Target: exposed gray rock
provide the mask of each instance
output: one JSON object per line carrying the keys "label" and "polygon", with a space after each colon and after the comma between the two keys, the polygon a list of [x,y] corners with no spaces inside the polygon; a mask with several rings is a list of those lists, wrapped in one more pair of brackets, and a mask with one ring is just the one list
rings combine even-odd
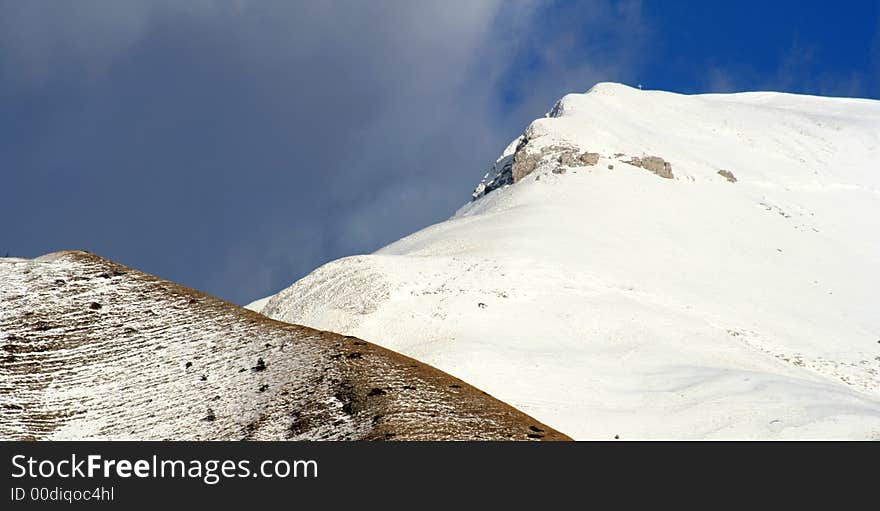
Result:
{"label": "exposed gray rock", "polygon": [[579,158],[574,151],[563,151],[556,160],[562,165],[571,167],[574,166],[579,166],[580,164]]}
{"label": "exposed gray rock", "polygon": [[[528,153],[526,148],[523,144],[516,152],[512,169],[512,179],[514,183],[531,173],[544,161],[554,161],[563,167],[577,167],[585,165],[595,165],[600,154],[587,152],[580,154],[578,148],[572,146],[556,145],[545,147],[533,153]],[[564,173],[565,169],[557,168],[551,172],[558,174]]]}
{"label": "exposed gray rock", "polygon": [[545,147],[533,152],[528,149],[527,145],[521,145],[517,150],[514,156],[514,162],[512,170],[512,177],[514,184],[533,172],[543,161],[554,161],[562,165],[570,166],[575,164],[575,148],[556,145]]}
{"label": "exposed gray rock", "polygon": [[559,146],[554,146],[548,149],[562,151],[556,160],[562,165],[571,167],[586,166],[591,166],[596,165],[600,157],[598,153],[585,152],[578,155],[576,149]]}
{"label": "exposed gray rock", "polygon": [[532,171],[528,170],[529,164],[525,163],[526,156],[523,150],[529,140],[527,134],[523,134],[514,153],[501,159],[495,163],[483,179],[474,190],[472,194],[472,200],[476,200],[485,195],[495,190],[514,183],[514,165],[517,164],[517,158],[519,155],[519,162],[517,169],[518,180]]}
{"label": "exposed gray rock", "polygon": [[634,157],[627,163],[647,170],[663,178],[670,179],[674,178],[671,164],[662,158],[655,156],[647,156],[643,157]]}
{"label": "exposed gray rock", "polygon": [[511,171],[511,175],[513,183],[517,182],[527,175],[531,174],[535,169],[543,156],[544,152],[533,154],[527,153],[523,145],[523,149],[518,149],[514,156],[514,160]]}
{"label": "exposed gray rock", "polygon": [[578,158],[581,163],[588,166],[592,166],[597,164],[600,157],[598,153],[585,152],[578,157]]}
{"label": "exposed gray rock", "polygon": [[550,118],[554,118],[561,117],[564,109],[564,103],[562,98],[556,102],[552,108],[545,116]]}
{"label": "exposed gray rock", "polygon": [[595,166],[601,156],[599,153],[581,152],[577,147],[569,145],[552,145],[535,150],[528,145],[531,139],[527,130],[523,135],[513,154],[497,162],[473,191],[471,200],[475,200],[499,188],[516,183],[525,177],[533,173],[541,164],[559,164],[552,172],[558,174],[566,173],[563,167]]}
{"label": "exposed gray rock", "polygon": [[729,182],[733,183],[737,182],[737,179],[731,171],[722,169],[717,172],[717,173],[723,177]]}

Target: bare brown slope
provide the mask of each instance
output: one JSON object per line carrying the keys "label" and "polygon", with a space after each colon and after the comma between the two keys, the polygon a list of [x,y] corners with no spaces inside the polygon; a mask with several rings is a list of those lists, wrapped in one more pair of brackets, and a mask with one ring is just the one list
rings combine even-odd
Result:
{"label": "bare brown slope", "polygon": [[567,440],[566,436],[446,373],[362,340],[275,321],[235,305],[84,252],[61,252],[30,260],[0,260],[0,439],[95,438],[165,439],[502,440]]}

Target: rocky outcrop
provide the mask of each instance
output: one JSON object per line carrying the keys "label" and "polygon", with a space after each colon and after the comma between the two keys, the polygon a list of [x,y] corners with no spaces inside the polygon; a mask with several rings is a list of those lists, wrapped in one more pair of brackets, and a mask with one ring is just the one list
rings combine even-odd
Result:
{"label": "rocky outcrop", "polygon": [[454,377],[412,359],[356,338],[280,322],[221,300],[84,252],[62,252],[30,260],[0,260],[0,440],[78,439],[213,440],[559,440],[567,437]]}
{"label": "rocky outcrop", "polygon": [[601,156],[597,153],[586,152],[580,153],[578,149],[569,147],[554,146],[549,149],[552,149],[551,153],[558,151],[559,155],[557,159],[558,163],[564,166],[572,167],[587,166],[593,166],[597,164],[600,157]]}
{"label": "rocky outcrop", "polygon": [[599,153],[583,152],[578,158],[580,162],[584,165],[589,166],[593,166],[597,164],[600,157]]}
{"label": "rocky outcrop", "polygon": [[474,201],[494,190],[510,184],[514,184],[531,174],[542,165],[549,163],[556,164],[551,172],[558,174],[565,173],[565,167],[595,166],[600,158],[600,153],[583,152],[576,147],[567,145],[555,145],[534,149],[529,146],[529,138],[524,134],[513,154],[498,161],[471,194]]}
{"label": "rocky outcrop", "polygon": [[[575,146],[558,144],[533,149],[529,144],[530,139],[524,134],[521,138],[514,152],[508,156],[499,160],[472,193],[473,201],[501,187],[517,183],[546,164],[553,174],[564,174],[567,167],[585,167],[597,165],[602,154],[582,150]],[[626,163],[647,170],[662,178],[674,179],[672,164],[657,156],[633,156]],[[737,181],[729,171],[719,171],[720,174],[732,182]],[[625,157],[623,153],[615,153],[614,158]],[[608,169],[613,169],[613,165],[609,165]]]}
{"label": "rocky outcrop", "polygon": [[[514,161],[511,174],[512,182],[516,183],[526,176],[532,173],[543,163],[555,163],[563,166],[574,167],[586,164],[581,158],[592,153],[580,154],[578,149],[572,146],[558,145],[547,146],[533,151],[527,146],[527,139],[517,150],[514,156]],[[553,173],[562,173],[554,169]],[[584,158],[589,161],[591,157]]]}
{"label": "rocky outcrop", "polygon": [[475,200],[497,189],[514,183],[513,174],[513,167],[516,161],[517,156],[528,142],[528,138],[522,134],[513,153],[499,159],[486,174],[477,186],[472,193],[472,200]]}
{"label": "rocky outcrop", "polygon": [[669,179],[673,179],[674,177],[671,164],[662,158],[655,156],[646,156],[642,157],[633,157],[628,163],[631,165],[643,168],[663,178]]}
{"label": "rocky outcrop", "polygon": [[515,183],[533,172],[543,157],[547,151],[543,151],[536,153],[530,153],[525,150],[525,143],[515,153],[511,171],[512,182]]}

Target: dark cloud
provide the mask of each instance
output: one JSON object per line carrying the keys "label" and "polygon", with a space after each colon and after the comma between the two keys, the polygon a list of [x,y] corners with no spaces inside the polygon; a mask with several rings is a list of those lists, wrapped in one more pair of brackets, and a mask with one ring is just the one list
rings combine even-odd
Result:
{"label": "dark cloud", "polygon": [[[561,13],[535,4],[484,0],[479,2],[246,2],[0,2],[0,168],[4,183],[0,196],[5,207],[0,250],[27,257],[59,249],[83,248],[240,303],[274,292],[322,263],[345,255],[371,251],[413,230],[448,217],[464,201],[485,167],[532,117],[542,114],[565,92],[586,89],[598,80],[628,78],[628,65],[636,56],[633,39],[603,49],[604,39],[590,37],[613,19],[640,24],[638,3],[591,2]],[[539,7],[555,26],[532,23]]]}

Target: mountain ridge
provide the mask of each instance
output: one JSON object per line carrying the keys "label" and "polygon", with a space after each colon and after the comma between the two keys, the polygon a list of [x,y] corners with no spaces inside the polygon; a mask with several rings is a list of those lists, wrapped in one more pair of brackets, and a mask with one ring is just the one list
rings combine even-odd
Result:
{"label": "mountain ridge", "polygon": [[88,253],[67,251],[50,254],[33,259],[0,259],[0,396],[0,438],[8,440],[72,439],[211,440],[565,440],[569,438],[464,382],[422,363],[356,338],[279,322],[205,294],[138,271]]}
{"label": "mountain ridge", "polygon": [[871,306],[880,278],[880,174],[873,163],[880,159],[880,101],[770,93],[686,95],[600,83],[588,93],[567,95],[504,150],[472,196],[451,218],[398,240],[370,255],[353,256],[328,263],[266,301],[261,311],[269,316],[372,338],[473,382],[577,438],[807,438],[880,438],[880,320]]}

